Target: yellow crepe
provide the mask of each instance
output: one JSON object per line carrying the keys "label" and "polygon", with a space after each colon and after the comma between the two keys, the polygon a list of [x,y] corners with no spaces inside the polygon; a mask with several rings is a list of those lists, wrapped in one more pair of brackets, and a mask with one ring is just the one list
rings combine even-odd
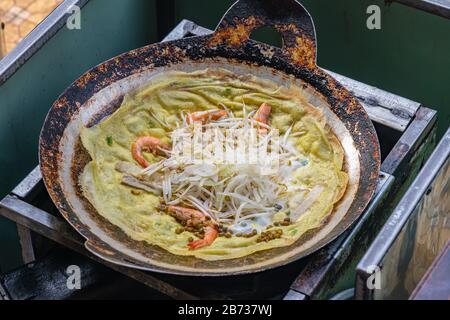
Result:
{"label": "yellow crepe", "polygon": [[[79,178],[85,196],[102,216],[125,232],[132,239],[159,246],[176,255],[190,255],[207,260],[218,260],[242,257],[261,250],[290,245],[307,231],[320,226],[322,221],[332,212],[333,205],[343,196],[347,183],[347,175],[343,170],[343,150],[338,140],[326,125],[322,112],[309,104],[302,98],[301,89],[294,86],[288,88],[280,87],[274,83],[251,76],[239,76],[225,70],[204,70],[190,73],[169,72],[156,77],[144,87],[126,96],[120,108],[110,116],[93,127],[81,129],[82,143],[92,158]],[[187,250],[188,239],[195,236],[188,231],[176,235],[175,230],[181,225],[172,217],[157,210],[160,200],[158,196],[143,192],[138,195],[133,194],[130,187],[121,184],[122,174],[115,170],[116,162],[126,161],[136,164],[129,149],[138,136],[151,135],[170,143],[170,129],[165,128],[156,118],[163,119],[174,128],[180,120],[180,111],[189,112],[212,109],[224,105],[238,117],[242,117],[244,105],[250,111],[259,107],[264,101],[272,105],[271,126],[283,133],[293,124],[292,134],[297,133],[295,147],[309,158],[309,164],[295,175],[298,182],[311,188],[319,184],[325,188],[320,196],[294,224],[275,228],[283,230],[283,237],[266,242],[256,242],[258,236],[225,238],[220,236],[209,246],[194,250]],[[146,159],[151,163],[161,158],[145,152]],[[279,213],[274,217],[278,220],[283,220],[287,213]]]}

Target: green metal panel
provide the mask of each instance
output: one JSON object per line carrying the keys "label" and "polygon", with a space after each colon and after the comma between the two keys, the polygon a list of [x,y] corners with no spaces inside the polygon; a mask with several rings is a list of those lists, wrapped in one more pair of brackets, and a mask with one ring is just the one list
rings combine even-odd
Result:
{"label": "green metal panel", "polygon": [[[64,27],[0,88],[0,151],[0,197],[9,192],[38,162],[37,152],[39,132],[47,112],[53,102],[66,87],[86,70],[104,60],[121,53],[156,41],[156,22],[155,1],[141,0],[126,1],[120,0],[90,0],[81,11],[81,30],[70,30]],[[19,257],[16,234],[12,224],[0,219],[0,267],[4,271],[17,264]]]}

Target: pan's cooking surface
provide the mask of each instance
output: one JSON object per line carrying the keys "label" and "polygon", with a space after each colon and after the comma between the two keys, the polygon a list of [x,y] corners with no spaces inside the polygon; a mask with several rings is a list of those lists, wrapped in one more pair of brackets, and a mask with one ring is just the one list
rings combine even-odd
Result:
{"label": "pan's cooking surface", "polygon": [[[374,192],[378,175],[380,158],[377,137],[368,116],[354,97],[331,77],[316,67],[315,39],[314,28],[307,12],[296,1],[265,1],[241,0],[227,13],[214,34],[153,45],[131,51],[108,61],[89,71],[68,88],[54,104],[47,117],[40,138],[40,155],[41,169],[47,189],[53,200],[66,219],[88,240],[86,245],[91,251],[112,262],[144,269],[183,274],[204,274],[217,275],[254,272],[285,264],[313,252],[339,235],[359,216]],[[272,80],[281,84],[292,81],[304,87],[311,103],[324,109],[330,125],[345,149],[346,170],[351,178],[348,190],[327,224],[291,246],[260,252],[241,259],[218,261],[208,261],[172,255],[157,247],[134,241],[125,236],[120,230],[102,219],[83,197],[77,183],[78,175],[89,159],[79,144],[80,122],[94,124],[117,108],[124,94],[142,85],[156,74],[168,69],[190,71],[206,68],[222,67],[240,74],[252,73]],[[253,29],[267,24],[272,25],[283,34],[284,48],[278,49],[248,39]]]}

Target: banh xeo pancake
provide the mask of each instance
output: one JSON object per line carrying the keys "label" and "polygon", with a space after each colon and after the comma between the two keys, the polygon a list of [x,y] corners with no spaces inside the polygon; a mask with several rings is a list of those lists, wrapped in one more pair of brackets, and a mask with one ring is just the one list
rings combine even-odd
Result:
{"label": "banh xeo pancake", "polygon": [[[81,129],[81,140],[92,160],[86,165],[79,181],[84,195],[100,215],[118,227],[134,240],[156,245],[176,255],[190,255],[207,260],[218,260],[242,257],[261,250],[290,245],[308,231],[321,227],[345,191],[348,178],[343,169],[344,152],[339,142],[327,124],[322,111],[305,101],[300,88],[292,84],[289,88],[249,75],[243,76],[224,70],[207,70],[188,73],[175,71],[156,76],[145,86],[125,96],[121,106],[111,115],[94,126]],[[264,161],[271,169],[266,172],[259,171],[262,162],[241,161],[244,156],[238,153],[238,161],[219,162],[204,155],[212,140],[201,141],[198,149],[190,149],[191,159],[198,152],[202,153],[202,161],[183,162],[180,152],[186,145],[181,146],[179,136],[188,136],[197,130],[204,133],[210,127],[218,135],[228,133],[227,129],[250,129],[260,140],[271,141],[271,152]],[[220,140],[234,151],[234,143],[241,141],[244,145],[250,140],[238,135],[236,141]]]}

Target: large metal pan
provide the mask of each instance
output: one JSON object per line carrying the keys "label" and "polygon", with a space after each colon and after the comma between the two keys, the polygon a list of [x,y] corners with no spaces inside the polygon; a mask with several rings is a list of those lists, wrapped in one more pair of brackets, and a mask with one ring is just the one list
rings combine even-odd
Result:
{"label": "large metal pan", "polygon": [[[40,165],[45,184],[52,199],[64,217],[86,240],[87,249],[106,260],[121,265],[159,272],[190,275],[227,275],[256,272],[283,265],[312,253],[333,240],[351,225],[360,215],[373,195],[377,181],[380,163],[379,145],[375,131],[366,113],[355,97],[330,76],[316,65],[316,42],[314,26],[310,15],[298,2],[291,0],[240,0],[233,5],[225,15],[213,34],[151,45],[130,51],[103,63],[87,72],[77,80],[62,94],[49,111],[40,136]],[[310,232],[290,246],[259,252],[243,258],[221,261],[204,261],[196,258],[173,255],[158,247],[135,241],[128,237],[119,229],[102,218],[82,195],[78,183],[78,176],[90,158],[80,144],[79,133],[82,125],[93,125],[116,109],[126,93],[141,86],[157,74],[170,70],[192,71],[207,68],[221,67],[241,74],[251,74],[270,79],[282,85],[293,83],[304,87],[307,98],[312,104],[322,108],[332,129],[340,140],[345,151],[345,167],[350,177],[348,189],[331,216],[321,227]],[[273,26],[283,37],[283,48],[276,48],[250,39],[251,32],[262,26]]]}

